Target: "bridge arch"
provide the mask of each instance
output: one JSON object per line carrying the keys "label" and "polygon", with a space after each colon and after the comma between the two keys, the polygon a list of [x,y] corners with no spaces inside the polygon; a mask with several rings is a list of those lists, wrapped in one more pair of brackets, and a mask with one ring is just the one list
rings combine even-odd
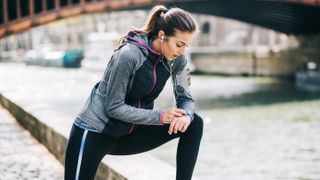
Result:
{"label": "bridge arch", "polygon": [[236,0],[226,0],[222,1],[218,0],[120,0],[32,0],[0,0],[0,38],[12,34],[21,32],[36,26],[51,22],[60,19],[87,13],[94,13],[96,12],[135,9],[146,9],[156,4],[164,4],[170,6],[177,6],[194,13],[199,13],[220,16],[243,21],[289,34],[308,34],[320,32],[320,25],[317,18],[320,17],[320,0],[246,0],[242,1]]}

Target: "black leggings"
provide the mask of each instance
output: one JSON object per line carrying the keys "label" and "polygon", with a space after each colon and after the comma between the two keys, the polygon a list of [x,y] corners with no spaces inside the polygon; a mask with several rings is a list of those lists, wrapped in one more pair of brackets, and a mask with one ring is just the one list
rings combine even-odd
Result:
{"label": "black leggings", "polygon": [[130,134],[122,137],[112,137],[105,134],[97,133],[85,130],[82,129],[74,125],[72,128],[66,151],[65,164],[65,180],[93,180],[100,162],[106,154],[117,155],[126,155],[139,153],[151,150],[175,138],[180,137],[178,145],[176,161],[177,162],[176,175],[176,180],[190,180],[192,176],[197,157],[203,129],[203,121],[196,113],[194,119],[188,128],[186,132],[169,135],[168,133],[169,125],[158,126],[140,125]]}

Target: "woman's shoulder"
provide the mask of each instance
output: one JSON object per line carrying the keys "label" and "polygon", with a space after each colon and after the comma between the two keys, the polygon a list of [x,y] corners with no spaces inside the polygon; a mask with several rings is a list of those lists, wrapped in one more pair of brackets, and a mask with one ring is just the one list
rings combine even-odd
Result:
{"label": "woman's shoulder", "polygon": [[133,44],[129,43],[122,43],[118,48],[114,50],[114,53],[112,59],[113,62],[117,62],[116,64],[124,66],[129,66],[134,68],[135,69],[142,65],[143,63],[143,62],[146,58],[144,54],[138,47]]}
{"label": "woman's shoulder", "polygon": [[144,54],[139,47],[131,43],[124,43],[120,45],[115,51],[119,51],[118,52],[121,57],[126,57],[134,59],[140,59],[143,55],[144,57]]}

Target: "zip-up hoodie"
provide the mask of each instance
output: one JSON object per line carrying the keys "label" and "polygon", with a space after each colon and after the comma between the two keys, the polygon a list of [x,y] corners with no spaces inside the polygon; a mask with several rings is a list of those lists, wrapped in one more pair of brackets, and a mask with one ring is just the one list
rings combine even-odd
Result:
{"label": "zip-up hoodie", "polygon": [[168,62],[165,58],[150,48],[151,39],[144,33],[137,31],[130,31],[126,37],[124,42],[115,50],[101,80],[94,86],[88,99],[75,121],[75,125],[84,125],[98,132],[105,133],[111,136],[119,137],[131,133],[139,124],[150,125],[163,125],[163,112],[159,110],[153,110],[155,100],[163,89],[168,78],[172,75],[174,93],[176,100],[176,106],[187,111],[189,116],[193,119],[194,109],[194,102],[188,88],[187,65],[187,61],[184,56],[180,56],[172,62]]}

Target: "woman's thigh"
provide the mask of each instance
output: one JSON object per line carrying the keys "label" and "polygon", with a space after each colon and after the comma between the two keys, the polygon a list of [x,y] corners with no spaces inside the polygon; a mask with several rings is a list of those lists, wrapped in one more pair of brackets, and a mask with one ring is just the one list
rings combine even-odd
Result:
{"label": "woman's thigh", "polygon": [[96,133],[85,130],[75,126],[73,126],[71,132],[67,148],[65,160],[65,179],[88,179],[86,180],[94,179],[98,166],[101,160],[106,154],[110,153],[114,148],[117,141],[113,138],[104,134]]}
{"label": "woman's thigh", "polygon": [[169,125],[158,126],[148,125],[139,125],[135,130],[134,132],[126,136],[120,138],[117,145],[116,149],[110,154],[115,155],[124,155],[135,154],[145,152],[153,149],[160,146],[165,143],[175,138],[179,137],[182,134],[180,133],[170,135],[168,134],[169,126]]}
{"label": "woman's thigh", "polygon": [[[110,153],[113,155],[126,155],[139,153],[151,150],[162,145],[167,142],[173,139],[183,136],[185,137],[198,135],[198,133],[201,138],[202,134],[202,130],[203,126],[202,120],[196,113],[193,122],[189,126],[186,132],[183,133],[179,132],[176,134],[168,134],[169,125],[158,126],[148,125],[140,125],[130,134],[126,136],[119,138],[118,141],[117,146],[115,150]],[[192,138],[184,138],[188,141],[192,141]]]}

